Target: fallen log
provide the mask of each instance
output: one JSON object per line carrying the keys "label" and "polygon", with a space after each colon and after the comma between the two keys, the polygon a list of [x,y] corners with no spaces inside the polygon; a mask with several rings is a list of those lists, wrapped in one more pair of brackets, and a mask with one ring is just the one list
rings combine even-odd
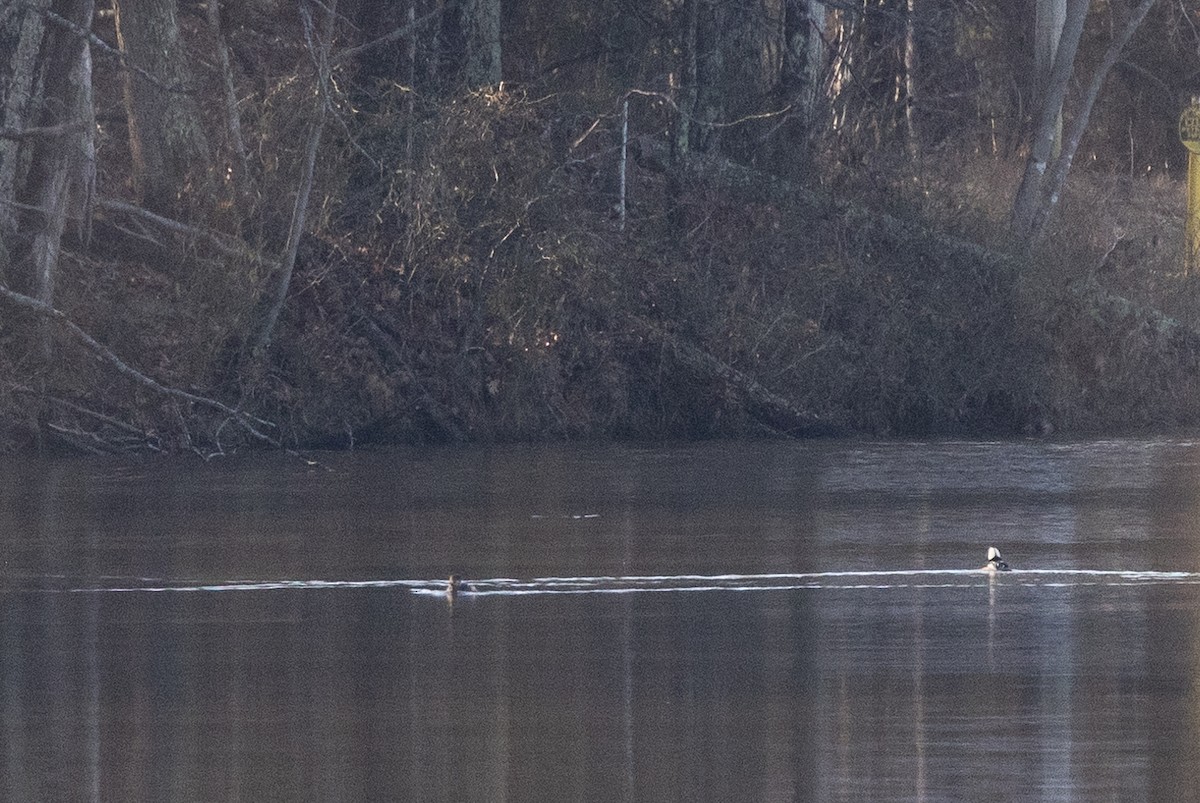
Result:
{"label": "fallen log", "polygon": [[[1200,383],[1200,331],[1145,304],[1136,303],[1090,279],[1053,286],[1033,287],[1025,258],[850,202],[841,203],[801,185],[715,154],[692,152],[683,162],[672,165],[668,145],[643,138],[638,143],[642,163],[648,159],[681,177],[761,202],[790,206],[814,221],[828,221],[868,243],[875,242],[899,253],[917,253],[934,262],[977,267],[981,276],[994,276],[998,287],[1012,287],[1016,306],[1024,287],[1044,299],[1059,325],[1069,320],[1090,322],[1091,332],[1055,325],[1043,367],[1051,381],[1035,392],[1048,416],[1071,419],[1090,399],[1107,398],[1107,406],[1097,411],[1094,421],[1100,426],[1132,423],[1115,412],[1137,404],[1146,425],[1200,420],[1200,402],[1191,402]],[[757,415],[803,415],[804,411],[791,409],[768,396]],[[746,402],[759,397],[748,376],[727,375],[729,384],[746,388]],[[698,368],[708,361],[684,346],[675,348],[682,360]],[[1024,323],[1038,331],[1053,322],[1028,320]],[[711,362],[704,370],[717,377],[724,372]],[[1135,358],[1127,354],[1132,343],[1138,344]],[[1068,373],[1074,382],[1055,381]],[[1150,387],[1158,389],[1157,395],[1148,395]]]}
{"label": "fallen log", "polygon": [[[1011,255],[991,249],[966,239],[927,228],[855,203],[838,203],[805,187],[771,173],[745,166],[719,155],[692,151],[678,171],[684,176],[700,180],[760,200],[796,205],[812,218],[840,219],[851,229],[860,233],[874,231],[900,242],[919,240],[931,256],[942,254],[960,259],[967,258],[998,271],[1016,271],[1021,263]],[[664,164],[671,164],[670,148],[667,144],[644,138],[637,143],[641,158]]]}
{"label": "fallen log", "polygon": [[731,405],[743,411],[752,419],[774,431],[793,437],[803,438],[832,436],[847,433],[844,423],[811,412],[787,398],[768,389],[751,376],[729,365],[701,347],[678,336],[653,326],[639,326],[645,338],[670,350],[680,365],[702,380],[713,383],[722,388]]}

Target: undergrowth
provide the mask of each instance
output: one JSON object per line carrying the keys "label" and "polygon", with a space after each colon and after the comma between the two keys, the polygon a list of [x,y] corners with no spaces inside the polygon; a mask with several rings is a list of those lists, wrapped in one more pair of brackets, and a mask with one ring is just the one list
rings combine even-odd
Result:
{"label": "undergrowth", "polygon": [[[216,271],[213,253],[181,242],[176,263],[131,258],[125,244],[78,261],[62,305],[86,328],[165,382],[224,395],[278,423],[285,444],[343,446],[375,441],[710,437],[764,432],[726,383],[688,367],[665,343],[683,341],[846,432],[998,434],[1173,426],[1197,421],[1194,361],[1182,340],[1163,337],[1137,308],[1159,310],[1189,327],[1197,324],[1198,279],[1179,270],[1182,192],[1174,180],[1119,179],[1077,170],[1046,241],[1027,257],[985,262],[937,246],[940,237],[960,238],[1000,252],[1013,248],[1004,232],[1020,165],[978,155],[934,154],[920,161],[874,159],[857,173],[828,174],[809,188],[832,202],[825,208],[745,189],[733,192],[701,176],[673,182],[664,165],[630,160],[625,228],[615,214],[617,155],[613,111],[560,97],[533,98],[514,90],[472,93],[425,110],[395,89],[382,91],[321,154],[314,232],[305,238],[281,327],[266,361],[249,369],[240,349],[271,272],[253,261]],[[83,358],[65,357],[58,369],[0,393],[10,446],[40,413],[26,399],[37,386],[81,403],[105,390],[102,411],[159,434],[167,447],[231,435],[193,430],[186,410],[150,397]],[[280,175],[258,188],[262,219],[286,219],[288,177]],[[848,197],[901,225],[874,227],[841,212]],[[1132,318],[1114,312],[1109,294],[1130,301]],[[230,221],[244,237],[255,225]]]}

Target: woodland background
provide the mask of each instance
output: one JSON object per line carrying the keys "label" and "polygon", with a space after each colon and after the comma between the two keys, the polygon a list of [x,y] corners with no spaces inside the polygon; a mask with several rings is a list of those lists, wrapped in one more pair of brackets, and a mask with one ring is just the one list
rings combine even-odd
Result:
{"label": "woodland background", "polygon": [[1169,428],[1200,423],[1200,287],[1184,245],[1186,154],[1178,139],[1178,114],[1200,88],[1200,9],[1190,0],[249,0],[0,0],[0,448],[220,453],[244,445],[348,447],[367,443],[572,438],[684,438],[760,434],[1046,434]]}

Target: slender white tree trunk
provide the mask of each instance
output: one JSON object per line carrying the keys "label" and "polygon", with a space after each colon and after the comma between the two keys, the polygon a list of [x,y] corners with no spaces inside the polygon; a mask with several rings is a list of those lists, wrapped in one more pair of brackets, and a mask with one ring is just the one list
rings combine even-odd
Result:
{"label": "slender white tree trunk", "polygon": [[[1046,99],[1050,84],[1050,78],[1055,58],[1066,20],[1067,0],[1036,0],[1034,46],[1034,70],[1035,108],[1040,108],[1041,103]],[[1062,109],[1060,104],[1057,110],[1054,139],[1052,145],[1052,157],[1057,157],[1061,146],[1062,126]]]}
{"label": "slender white tree trunk", "polygon": [[914,117],[914,107],[916,103],[916,86],[917,54],[915,32],[915,14],[916,0],[907,0],[905,23],[904,58],[904,110],[906,143],[909,157],[915,161],[920,156],[920,141]]}
{"label": "slender white tree trunk", "polygon": [[826,7],[818,0],[807,0],[807,9],[810,26],[806,42],[805,75],[805,120],[811,126],[815,121],[820,104],[826,57],[826,40],[828,23]]}
{"label": "slender white tree trunk", "polygon": [[628,123],[629,101],[627,96],[622,105],[621,145],[619,161],[618,214],[619,221],[618,225],[620,231],[624,231],[626,222],[626,204],[628,137]]}
{"label": "slender white tree trunk", "polygon": [[1107,77],[1122,52],[1156,0],[1141,0],[1138,6],[1131,10],[1125,24],[1110,43],[1101,62],[1094,71],[1080,107],[1074,118],[1060,153],[1054,162],[1042,193],[1042,201],[1034,212],[1029,238],[1035,241],[1040,238],[1048,218],[1058,203],[1076,152],[1088,125],[1091,112]]}
{"label": "slender white tree trunk", "polygon": [[1075,58],[1087,15],[1090,0],[1069,0],[1066,20],[1054,61],[1046,94],[1040,107],[1040,112],[1024,174],[1014,202],[1012,217],[1012,230],[1019,239],[1028,241],[1032,231],[1035,214],[1042,197],[1043,180],[1049,163],[1052,158],[1057,134],[1059,117],[1074,67]]}

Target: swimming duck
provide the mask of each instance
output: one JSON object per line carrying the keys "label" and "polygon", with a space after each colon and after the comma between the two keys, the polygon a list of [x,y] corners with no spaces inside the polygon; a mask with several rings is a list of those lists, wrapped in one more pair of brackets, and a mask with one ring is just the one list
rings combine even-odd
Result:
{"label": "swimming duck", "polygon": [[1004,571],[1010,571],[1009,565],[1002,559],[1000,551],[993,546],[988,548],[986,564],[981,569],[981,571],[989,572]]}
{"label": "swimming duck", "polygon": [[454,599],[457,595],[463,592],[474,592],[478,589],[471,583],[463,580],[456,574],[451,574],[448,579],[445,589],[445,593],[450,599]]}

